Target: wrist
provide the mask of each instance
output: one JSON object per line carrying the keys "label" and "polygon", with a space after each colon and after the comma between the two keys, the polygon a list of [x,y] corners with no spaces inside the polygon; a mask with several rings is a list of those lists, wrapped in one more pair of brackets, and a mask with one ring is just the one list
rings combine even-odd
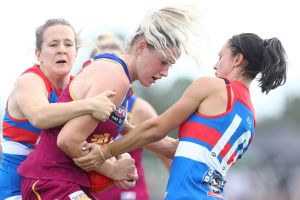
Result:
{"label": "wrist", "polygon": [[83,107],[85,108],[87,113],[89,114],[93,113],[94,109],[93,105],[90,100],[91,99],[84,99],[86,100],[82,100],[84,105]]}
{"label": "wrist", "polygon": [[111,178],[114,180],[118,180],[118,176],[119,168],[117,163],[118,162],[114,163],[112,169],[111,167],[112,171],[111,174]]}
{"label": "wrist", "polygon": [[109,144],[105,144],[99,145],[98,143],[97,147],[99,151],[101,159],[104,161],[114,156],[111,155],[111,154],[109,146]]}

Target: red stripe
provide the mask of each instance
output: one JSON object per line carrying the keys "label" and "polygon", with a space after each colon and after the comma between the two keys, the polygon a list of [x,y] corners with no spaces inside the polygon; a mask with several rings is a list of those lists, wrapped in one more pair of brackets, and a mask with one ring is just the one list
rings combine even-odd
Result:
{"label": "red stripe", "polygon": [[226,85],[227,92],[228,96],[227,105],[226,111],[228,111],[231,107],[232,100],[231,93],[231,87],[230,83]]}
{"label": "red stripe", "polygon": [[222,135],[216,130],[208,126],[195,122],[191,122],[187,121],[180,127],[179,132],[179,137],[187,137],[194,138],[198,140],[202,141],[208,144],[212,147],[214,147]]}
{"label": "red stripe", "polygon": [[227,162],[228,165],[232,163],[233,162],[235,157],[236,157],[237,153],[235,151]]}
{"label": "red stripe", "polygon": [[3,123],[3,135],[8,137],[14,141],[20,142],[24,142],[32,144],[32,145],[35,144],[36,141],[39,135],[30,131],[28,131],[24,129],[16,127],[11,126],[8,124],[4,122]]}
{"label": "red stripe", "polygon": [[228,152],[231,148],[232,147],[228,141],[227,143],[220,153],[219,155],[220,155],[222,159],[223,159]]}
{"label": "red stripe", "polygon": [[91,65],[91,60],[86,60],[88,61],[84,62],[83,67],[85,67],[89,65],[90,63]]}
{"label": "red stripe", "polygon": [[220,194],[212,192],[208,192],[207,195],[207,196],[211,196],[219,198],[224,198],[224,196],[220,195]]}

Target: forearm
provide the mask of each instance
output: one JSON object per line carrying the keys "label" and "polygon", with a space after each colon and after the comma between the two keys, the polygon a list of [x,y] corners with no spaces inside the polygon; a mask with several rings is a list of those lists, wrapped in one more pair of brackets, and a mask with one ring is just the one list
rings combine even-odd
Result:
{"label": "forearm", "polygon": [[85,144],[85,142],[83,141],[77,141],[72,139],[65,141],[58,138],[57,142],[57,146],[68,156],[73,159],[73,158],[77,158],[82,157],[88,154],[88,152],[87,151],[83,151],[82,148]]}
{"label": "forearm", "polygon": [[115,169],[116,167],[112,160],[108,159],[109,160],[104,161],[102,164],[97,166],[94,170],[96,172],[105,176],[114,180],[115,180]]}
{"label": "forearm", "polygon": [[33,114],[30,115],[33,117],[28,117],[29,121],[35,126],[41,129],[46,129],[58,126],[64,124],[69,120],[78,116],[91,113],[92,112],[92,108],[86,101],[82,100],[79,100],[70,102],[62,103],[53,103],[36,109]]}
{"label": "forearm", "polygon": [[135,128],[131,130],[125,135],[116,141],[108,144],[109,151],[112,156],[116,156],[126,152],[129,152],[150,143],[157,141],[161,139],[165,136],[165,131],[161,130],[159,131],[158,125],[156,121],[150,120],[148,120]]}
{"label": "forearm", "polygon": [[[84,151],[81,149],[85,146],[87,137],[94,131],[98,123],[98,121],[91,116],[89,115],[82,115],[84,116],[77,117],[67,122],[60,131],[57,138],[57,146],[63,151],[70,157],[73,158],[77,158],[86,155],[88,151]],[[94,148],[96,152],[100,150]],[[97,144],[92,144],[95,145]]]}
{"label": "forearm", "polygon": [[155,153],[160,155],[161,156],[169,159],[173,159],[175,153],[178,145],[178,140],[167,136],[161,140],[157,142],[152,143],[145,146],[145,148],[146,148],[151,151]]}

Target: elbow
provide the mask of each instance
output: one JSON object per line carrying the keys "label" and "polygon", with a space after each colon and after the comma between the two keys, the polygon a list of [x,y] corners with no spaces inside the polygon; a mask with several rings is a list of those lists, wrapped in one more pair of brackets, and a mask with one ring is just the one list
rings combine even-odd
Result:
{"label": "elbow", "polygon": [[179,139],[171,139],[170,138],[169,136],[169,140],[172,140],[170,141],[170,145],[169,145],[170,147],[168,148],[168,152],[166,157],[170,159],[173,159],[175,155],[179,142]]}
{"label": "elbow", "polygon": [[171,149],[169,150],[167,150],[164,154],[163,156],[168,159],[172,160],[173,159],[176,152],[176,148],[175,150]]}
{"label": "elbow", "polygon": [[67,152],[71,152],[72,147],[74,146],[72,140],[70,138],[68,139],[64,137],[62,137],[59,135],[57,139],[57,147],[67,154],[70,154]]}
{"label": "elbow", "polygon": [[35,127],[39,129],[46,129],[43,125],[41,121],[38,119],[32,119],[34,120],[30,120],[30,123]]}
{"label": "elbow", "polygon": [[46,119],[43,118],[41,114],[35,113],[37,114],[33,114],[34,117],[28,117],[29,122],[35,127],[41,129],[45,129],[50,128],[45,125]]}

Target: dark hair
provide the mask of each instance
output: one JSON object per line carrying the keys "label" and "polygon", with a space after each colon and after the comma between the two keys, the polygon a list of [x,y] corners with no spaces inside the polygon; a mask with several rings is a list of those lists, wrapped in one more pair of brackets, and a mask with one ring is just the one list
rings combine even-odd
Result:
{"label": "dark hair", "polygon": [[241,34],[235,35],[230,39],[228,41],[229,47],[231,48],[233,55],[240,53],[242,54],[247,62],[245,69],[244,74],[252,79],[254,79],[258,73],[261,73],[261,77],[259,79],[259,86],[261,87],[262,91],[267,93],[271,90],[276,88],[282,85],[286,82],[287,60],[285,51],[279,39],[275,38],[268,39],[264,40],[257,35],[252,33],[245,33]]}
{"label": "dark hair", "polygon": [[37,28],[35,32],[36,40],[36,48],[41,50],[42,45],[43,41],[43,36],[46,29],[52,26],[57,25],[64,25],[70,27],[73,31],[75,35],[75,39],[76,49],[78,49],[78,45],[79,41],[78,40],[77,35],[74,28],[73,27],[67,20],[63,19],[49,19],[42,25]]}

